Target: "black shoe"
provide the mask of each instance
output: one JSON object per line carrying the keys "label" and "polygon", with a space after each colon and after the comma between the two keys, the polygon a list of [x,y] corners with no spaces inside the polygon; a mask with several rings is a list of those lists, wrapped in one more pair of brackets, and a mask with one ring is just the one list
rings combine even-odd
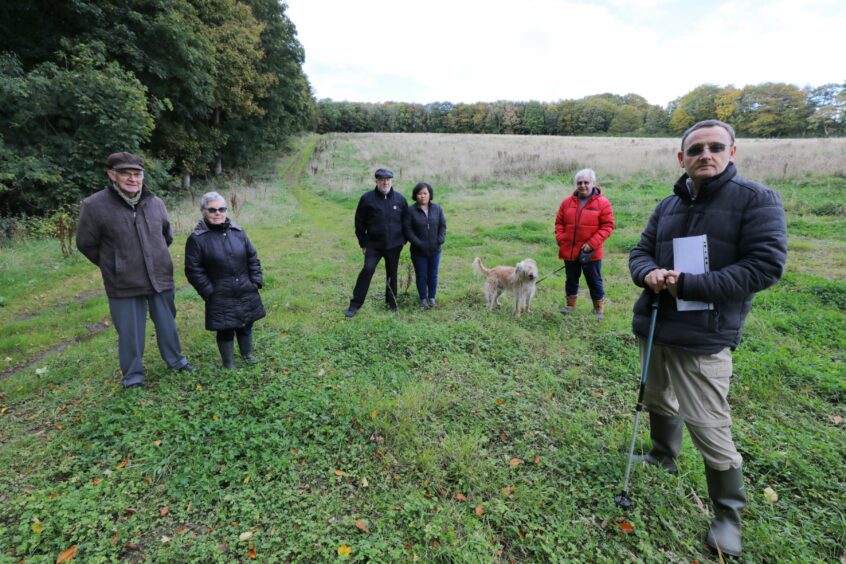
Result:
{"label": "black shoe", "polygon": [[143,384],[141,382],[138,382],[130,384],[124,386],[125,389],[130,389],[141,388]]}
{"label": "black shoe", "polygon": [[358,308],[351,306],[346,310],[344,312],[344,316],[348,318],[351,318],[355,316]]}
{"label": "black shoe", "polygon": [[192,373],[199,372],[199,368],[198,368],[194,366],[189,363],[187,363],[184,365],[176,369],[178,371],[182,371]]}

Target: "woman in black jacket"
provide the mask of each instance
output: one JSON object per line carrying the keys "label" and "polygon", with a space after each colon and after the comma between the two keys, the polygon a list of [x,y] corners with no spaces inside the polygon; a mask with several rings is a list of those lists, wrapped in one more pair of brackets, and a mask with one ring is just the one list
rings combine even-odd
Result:
{"label": "woman in black jacket", "polygon": [[203,216],[186,242],[185,263],[185,273],[188,280],[205,301],[205,328],[217,332],[216,339],[224,368],[233,368],[234,339],[236,334],[241,355],[247,362],[254,363],[259,362],[253,354],[252,339],[252,324],[266,315],[258,290],[262,287],[262,270],[256,251],[243,229],[226,217],[227,209],[225,199],[217,192],[209,192],[202,197],[200,207]]}
{"label": "woman in black jacket", "polygon": [[436,307],[435,299],[438,281],[438,271],[442,245],[446,236],[446,221],[441,207],[433,202],[433,189],[428,183],[420,182],[413,189],[412,198],[416,203],[410,207],[404,218],[403,232],[411,247],[411,257],[415,270],[417,287],[422,307]]}

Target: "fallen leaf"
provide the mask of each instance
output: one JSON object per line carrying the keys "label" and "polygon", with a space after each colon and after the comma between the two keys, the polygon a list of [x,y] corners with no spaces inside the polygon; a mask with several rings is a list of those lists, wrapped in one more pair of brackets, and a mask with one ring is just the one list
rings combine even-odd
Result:
{"label": "fallen leaf", "polygon": [[36,534],[40,534],[43,530],[44,526],[42,522],[38,520],[34,520],[34,521],[31,526],[32,531]]}
{"label": "fallen leaf", "polygon": [[160,510],[160,517],[164,517],[168,515],[169,511],[169,510],[168,506],[163,506]]}
{"label": "fallen leaf", "polygon": [[126,543],[124,546],[125,549],[131,551],[136,551],[140,550],[140,546],[138,544],[134,543]]}
{"label": "fallen leaf", "polygon": [[63,429],[62,425],[57,423],[55,426],[55,427],[57,430],[61,430]]}
{"label": "fallen leaf", "polygon": [[458,501],[466,501],[466,496],[459,492],[456,492],[454,498]]}
{"label": "fallen leaf", "polygon": [[8,406],[2,406],[4,407],[0,408],[0,415],[5,414],[8,410]]}
{"label": "fallen leaf", "polygon": [[505,404],[505,400],[503,399],[496,399],[495,402],[496,403],[499,405],[503,405]]}
{"label": "fallen leaf", "polygon": [[448,363],[448,357],[443,357],[443,361],[444,363]]}
{"label": "fallen leaf", "polygon": [[509,463],[512,467],[516,467],[524,462],[520,459],[515,457],[510,459]]}
{"label": "fallen leaf", "polygon": [[161,440],[157,440],[152,443],[156,446],[160,446],[162,443],[162,441]]}
{"label": "fallen leaf", "polygon": [[74,558],[77,552],[77,546],[74,545],[62,552],[58,557],[55,564],[58,564],[69,561]]}
{"label": "fallen leaf", "polygon": [[480,517],[484,514],[484,506],[483,504],[479,504],[475,509],[475,514]]}
{"label": "fallen leaf", "polygon": [[360,486],[364,488],[365,488],[369,487],[369,483],[366,477],[362,477],[362,478],[360,481]]}
{"label": "fallen leaf", "polygon": [[337,552],[339,557],[343,558],[347,558],[351,555],[352,551],[351,547],[345,544],[343,544],[338,547]]}
{"label": "fallen leaf", "polygon": [[764,490],[763,492],[768,502],[772,504],[778,502],[778,495],[772,488],[768,486]]}
{"label": "fallen leaf", "polygon": [[165,535],[162,535],[160,541],[163,543],[167,543],[171,541],[171,538]]}
{"label": "fallen leaf", "polygon": [[199,391],[203,391],[203,386],[199,384],[197,384],[195,388],[195,390],[199,392]]}
{"label": "fallen leaf", "polygon": [[253,533],[249,531],[248,531],[241,533],[239,536],[239,541],[243,542],[247,541],[251,539],[253,535]]}
{"label": "fallen leaf", "polygon": [[369,533],[369,529],[367,525],[363,520],[359,519],[355,520],[355,526],[360,530],[365,533]]}
{"label": "fallen leaf", "polygon": [[346,475],[346,472],[342,470],[335,470],[334,472],[336,476],[342,477]]}
{"label": "fallen leaf", "polygon": [[130,461],[130,457],[128,456],[120,462],[117,466],[118,469],[122,469],[126,467]]}
{"label": "fallen leaf", "polygon": [[503,495],[509,495],[513,493],[516,489],[516,486],[511,485],[513,486],[504,487],[501,491]]}
{"label": "fallen leaf", "polygon": [[258,556],[257,555],[255,548],[252,546],[251,546],[248,551],[248,556],[250,559],[254,559]]}
{"label": "fallen leaf", "polygon": [[191,528],[186,525],[184,525],[178,529],[177,534],[181,536],[188,532],[190,529]]}
{"label": "fallen leaf", "polygon": [[247,475],[243,480],[243,484],[248,484],[251,480],[251,476],[249,475]]}
{"label": "fallen leaf", "polygon": [[540,464],[541,462],[541,458],[539,455],[535,455],[534,458],[534,463],[536,464]]}
{"label": "fallen leaf", "polygon": [[626,520],[622,520],[624,521],[620,522],[620,527],[624,534],[630,534],[634,532],[634,525]]}
{"label": "fallen leaf", "polygon": [[42,375],[48,372],[48,368],[46,367],[40,367],[42,368],[37,368],[35,371],[36,375]]}
{"label": "fallen leaf", "polygon": [[96,478],[92,480],[93,485],[95,485],[95,486],[100,484],[102,480],[101,478]]}
{"label": "fallen leaf", "polygon": [[47,497],[50,499],[54,499],[58,497],[58,494],[54,492]]}
{"label": "fallen leaf", "polygon": [[840,425],[843,423],[844,419],[843,417],[839,415],[834,415],[836,416],[829,416],[829,420],[834,424],[836,425]]}

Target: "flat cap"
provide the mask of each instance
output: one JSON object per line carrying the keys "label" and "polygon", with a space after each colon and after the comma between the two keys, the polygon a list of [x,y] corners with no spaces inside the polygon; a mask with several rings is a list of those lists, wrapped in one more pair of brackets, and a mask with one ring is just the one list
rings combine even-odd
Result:
{"label": "flat cap", "polygon": [[127,152],[117,152],[108,156],[106,160],[106,164],[109,169],[119,170],[124,169],[135,169],[144,170],[144,162],[142,158]]}
{"label": "flat cap", "polygon": [[375,178],[379,179],[380,178],[392,178],[394,177],[394,173],[390,170],[385,168],[380,168],[375,171]]}

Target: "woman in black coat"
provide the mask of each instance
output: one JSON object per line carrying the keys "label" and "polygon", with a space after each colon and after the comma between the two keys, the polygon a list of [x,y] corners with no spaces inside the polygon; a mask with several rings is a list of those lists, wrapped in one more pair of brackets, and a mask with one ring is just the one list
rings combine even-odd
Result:
{"label": "woman in black coat", "polygon": [[209,192],[202,197],[200,207],[203,216],[186,242],[185,263],[185,273],[188,280],[205,301],[205,328],[217,332],[216,339],[224,367],[233,368],[234,341],[236,334],[242,358],[251,363],[259,362],[253,354],[252,339],[252,324],[266,315],[259,293],[262,283],[262,270],[256,251],[243,229],[226,217],[227,209],[225,199],[217,192]]}
{"label": "woman in black coat", "polygon": [[435,299],[438,281],[438,271],[442,245],[446,236],[446,221],[441,207],[433,202],[433,189],[428,183],[420,182],[413,188],[412,197],[416,203],[409,208],[404,218],[403,232],[411,247],[411,257],[415,270],[417,287],[422,307],[436,307]]}

